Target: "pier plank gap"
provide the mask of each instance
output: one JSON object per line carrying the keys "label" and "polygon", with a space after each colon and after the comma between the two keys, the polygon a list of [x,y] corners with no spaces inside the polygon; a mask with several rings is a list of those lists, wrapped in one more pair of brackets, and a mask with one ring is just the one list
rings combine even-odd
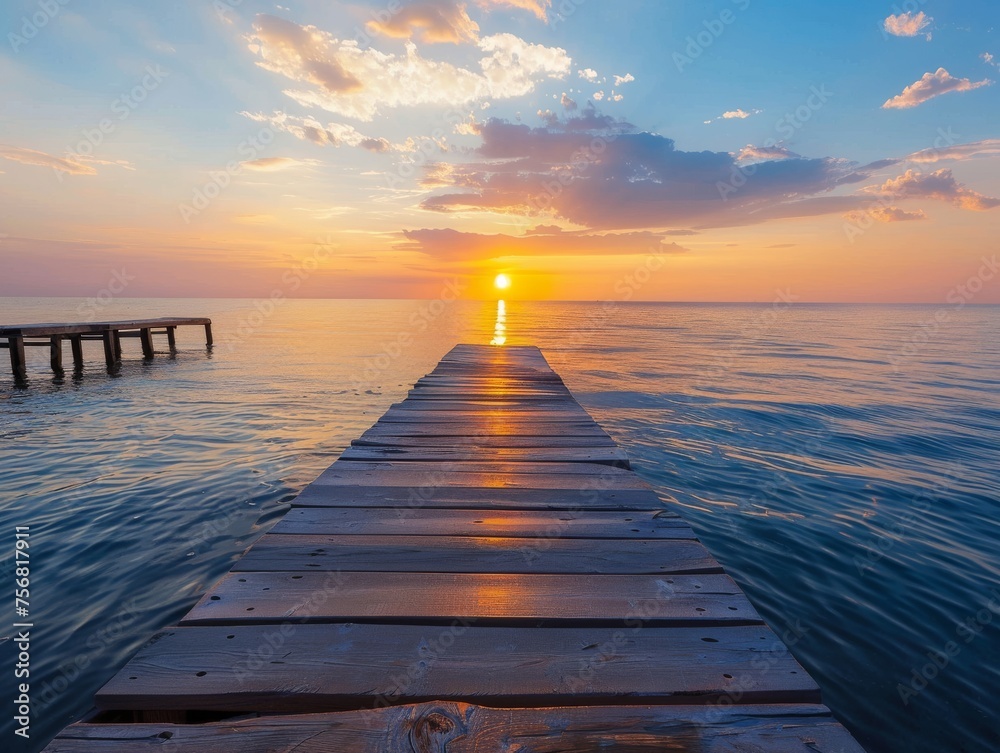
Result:
{"label": "pier plank gap", "polygon": [[95,696],[98,713],[67,728],[45,749],[51,753],[147,751],[168,741],[172,751],[371,751],[526,753],[561,750],[864,753],[821,702],[819,689],[679,515],[631,470],[627,456],[581,407],[536,348],[460,345],[295,500],[291,508],[176,625],[159,631]]}

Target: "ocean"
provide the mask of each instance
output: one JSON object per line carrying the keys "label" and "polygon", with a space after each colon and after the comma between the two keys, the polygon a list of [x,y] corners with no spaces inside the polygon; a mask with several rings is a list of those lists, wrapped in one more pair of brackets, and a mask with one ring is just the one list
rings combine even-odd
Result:
{"label": "ocean", "polygon": [[[0,636],[12,636],[15,526],[30,528],[33,716],[29,743],[14,737],[12,713],[0,716],[3,749],[33,752],[91,706],[91,696],[155,630],[175,622],[287,508],[289,501],[457,342],[536,344],[583,405],[629,453],[634,467],[686,519],[823,688],[825,701],[870,753],[1000,751],[1000,395],[1000,306],[811,305],[786,301],[758,304],[549,303],[508,301],[498,322],[498,302],[107,299],[0,299],[0,324],[161,316],[211,316],[217,345],[207,353],[201,328],[178,330],[179,354],[142,362],[138,340],[124,340],[125,360],[118,375],[108,376],[99,343],[86,343],[87,363],[83,376],[52,377],[46,348],[28,349],[30,386],[16,390],[4,353],[0,369],[0,536],[8,600]],[[16,646],[0,640],[3,704],[12,710]]]}

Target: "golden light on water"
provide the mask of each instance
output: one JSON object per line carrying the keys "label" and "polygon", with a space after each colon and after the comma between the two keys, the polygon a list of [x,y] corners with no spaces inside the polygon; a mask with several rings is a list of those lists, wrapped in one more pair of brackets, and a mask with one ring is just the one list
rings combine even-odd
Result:
{"label": "golden light on water", "polygon": [[499,290],[506,290],[510,288],[511,284],[511,278],[506,274],[501,273],[497,275],[494,281],[494,286]]}
{"label": "golden light on water", "polygon": [[494,335],[490,344],[494,346],[503,346],[506,342],[506,305],[504,300],[499,300],[497,307],[497,316],[495,324]]}

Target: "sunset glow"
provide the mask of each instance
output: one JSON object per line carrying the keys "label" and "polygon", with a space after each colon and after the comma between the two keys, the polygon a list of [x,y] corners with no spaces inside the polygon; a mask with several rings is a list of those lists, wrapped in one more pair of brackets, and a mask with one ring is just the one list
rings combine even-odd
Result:
{"label": "sunset glow", "polygon": [[511,286],[511,280],[509,276],[505,274],[498,274],[494,281],[494,286],[499,290],[508,290]]}
{"label": "sunset glow", "polygon": [[[942,301],[993,256],[1000,203],[1000,43],[992,30],[1000,17],[994,0],[969,0],[916,13],[891,13],[857,0],[842,4],[636,2],[623,14],[595,2],[412,0],[396,3],[221,2],[174,6],[102,0],[99,10],[60,2],[36,29],[37,3],[18,0],[9,14],[9,44],[0,54],[4,132],[0,146],[0,197],[6,210],[0,225],[0,295],[96,296],[113,284],[127,297],[258,297],[437,298],[450,283],[462,298],[487,299],[496,294],[484,270],[501,265],[517,273],[517,299],[771,301],[783,290],[801,301]],[[973,302],[1000,303],[1000,284],[986,284]],[[643,268],[652,272],[644,283],[629,284]]]}

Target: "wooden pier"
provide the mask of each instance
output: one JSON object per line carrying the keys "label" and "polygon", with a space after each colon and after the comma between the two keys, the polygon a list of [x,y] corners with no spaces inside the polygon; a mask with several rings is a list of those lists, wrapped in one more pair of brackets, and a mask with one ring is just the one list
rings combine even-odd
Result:
{"label": "wooden pier", "polygon": [[165,335],[170,353],[176,353],[176,328],[183,326],[204,326],[207,347],[214,345],[210,318],[164,318],[87,323],[39,324],[0,326],[0,348],[8,348],[14,377],[17,382],[25,382],[27,378],[25,347],[49,347],[51,368],[55,374],[63,374],[63,341],[69,340],[75,371],[81,371],[84,365],[83,342],[89,340],[102,341],[104,348],[105,361],[108,369],[114,369],[122,357],[121,338],[139,338],[144,359],[152,359],[155,355],[153,335]]}
{"label": "wooden pier", "polygon": [[295,751],[538,753],[560,751],[685,751],[703,753],[864,753],[820,701],[820,690],[684,521],[630,470],[627,456],[578,404],[536,348],[460,345],[293,501],[291,508],[176,625],[160,631],[96,694],[97,715],[67,728],[45,749],[51,753],[146,751],[168,743],[172,751],[246,752]]}

